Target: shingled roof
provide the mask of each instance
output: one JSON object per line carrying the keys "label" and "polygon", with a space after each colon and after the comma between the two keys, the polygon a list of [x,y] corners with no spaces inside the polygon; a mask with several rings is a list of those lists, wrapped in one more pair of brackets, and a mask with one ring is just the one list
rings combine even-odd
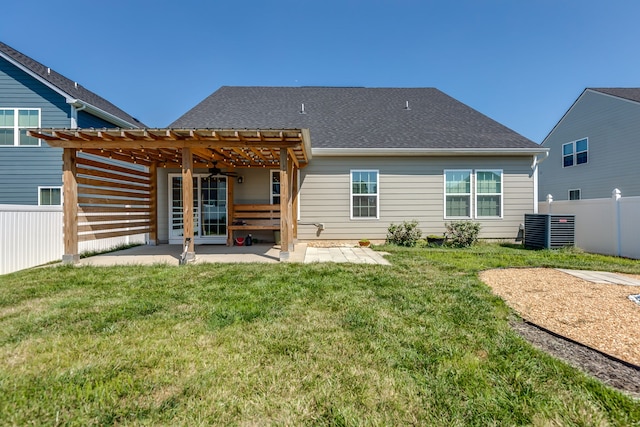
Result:
{"label": "shingled roof", "polygon": [[640,102],[640,88],[588,88],[591,90],[602,93],[633,101]]}
{"label": "shingled roof", "polygon": [[537,144],[434,88],[373,88],[351,87],[230,87],[224,86],[215,92],[169,126],[175,128],[245,128],[249,129],[284,128],[309,128],[314,148],[338,148],[361,149],[386,148],[409,149],[525,149],[540,148]]}
{"label": "shingled roof", "polygon": [[0,57],[5,56],[18,64],[67,95],[71,99],[77,99],[124,121],[128,123],[133,127],[146,127],[143,123],[100,96],[69,79],[50,68],[5,44],[0,41]]}

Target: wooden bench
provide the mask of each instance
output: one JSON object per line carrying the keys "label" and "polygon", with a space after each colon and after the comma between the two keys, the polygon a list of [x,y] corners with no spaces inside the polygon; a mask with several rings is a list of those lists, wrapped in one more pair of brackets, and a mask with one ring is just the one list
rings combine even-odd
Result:
{"label": "wooden bench", "polygon": [[239,230],[280,230],[280,204],[235,204],[230,215],[231,222],[228,226],[228,236],[227,245],[233,245],[233,232]]}

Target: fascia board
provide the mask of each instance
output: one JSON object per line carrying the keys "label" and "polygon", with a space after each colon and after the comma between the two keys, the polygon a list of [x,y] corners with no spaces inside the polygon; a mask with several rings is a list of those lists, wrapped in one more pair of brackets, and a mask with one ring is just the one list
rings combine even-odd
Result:
{"label": "fascia board", "polygon": [[38,74],[34,72],[20,63],[16,61],[12,58],[1,52],[0,53],[0,57],[6,60],[10,63],[37,80],[51,89],[65,98],[67,103],[73,100],[72,96],[51,83]]}
{"label": "fascia board", "polygon": [[339,157],[343,156],[348,157],[362,156],[367,157],[398,156],[396,157],[407,156],[505,156],[524,155],[528,156],[536,154],[540,154],[548,152],[548,148],[541,147],[539,148],[515,148],[511,149],[499,148],[472,149],[468,148],[460,149],[422,149],[384,148],[355,149],[351,148],[312,148],[313,155],[320,157]]}

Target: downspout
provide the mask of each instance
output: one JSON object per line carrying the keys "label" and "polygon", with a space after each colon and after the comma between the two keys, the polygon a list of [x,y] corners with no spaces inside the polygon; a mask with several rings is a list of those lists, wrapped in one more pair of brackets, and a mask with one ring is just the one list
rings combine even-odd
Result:
{"label": "downspout", "polygon": [[533,175],[534,187],[534,196],[533,194],[534,202],[534,212],[532,213],[538,214],[538,165],[549,157],[549,151],[544,151],[544,157],[540,158],[536,155],[533,156],[533,161],[531,167]]}
{"label": "downspout", "polygon": [[79,127],[78,124],[78,112],[85,110],[88,106],[84,103],[83,103],[76,99],[72,100],[66,100],[71,106],[71,129],[75,129]]}

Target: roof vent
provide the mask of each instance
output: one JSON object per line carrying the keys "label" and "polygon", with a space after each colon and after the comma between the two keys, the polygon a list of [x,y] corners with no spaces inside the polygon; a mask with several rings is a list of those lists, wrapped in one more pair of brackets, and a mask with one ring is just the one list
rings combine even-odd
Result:
{"label": "roof vent", "polygon": [[51,70],[48,66],[47,70],[47,74],[50,75],[51,74]]}
{"label": "roof vent", "polygon": [[300,114],[306,114],[304,102],[303,104],[302,102],[301,107]]}
{"label": "roof vent", "polygon": [[78,83],[76,82],[74,82],[74,85],[77,90],[78,87]]}
{"label": "roof vent", "polygon": [[411,110],[411,108],[409,106],[409,101],[406,101],[405,105],[404,110]]}

